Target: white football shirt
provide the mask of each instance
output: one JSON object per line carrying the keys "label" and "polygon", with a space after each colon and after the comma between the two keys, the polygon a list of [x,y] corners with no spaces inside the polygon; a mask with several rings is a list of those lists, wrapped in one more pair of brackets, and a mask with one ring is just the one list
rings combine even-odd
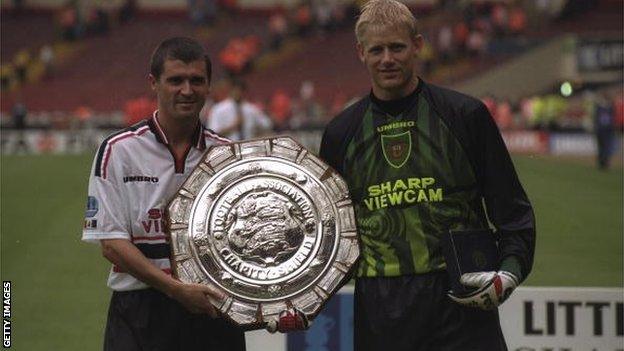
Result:
{"label": "white football shirt", "polygon": [[[109,136],[99,148],[94,160],[89,182],[87,205],[82,241],[98,243],[103,239],[128,239],[156,266],[170,274],[170,247],[163,228],[163,212],[168,202],[175,194],[179,187],[196,166],[205,152],[207,146],[229,142],[199,124],[194,136],[194,146],[189,148],[184,159],[176,160],[170,148],[167,138],[158,122],[157,110],[150,118]],[[108,286],[115,291],[124,291],[141,289],[149,287],[113,264],[108,279]]]}

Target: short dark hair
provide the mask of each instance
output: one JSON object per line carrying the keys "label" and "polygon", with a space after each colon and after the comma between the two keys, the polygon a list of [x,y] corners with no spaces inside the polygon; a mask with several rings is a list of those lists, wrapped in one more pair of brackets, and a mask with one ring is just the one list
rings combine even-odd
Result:
{"label": "short dark hair", "polygon": [[167,59],[172,60],[180,60],[187,64],[193,61],[201,60],[205,60],[208,83],[210,82],[212,73],[212,63],[204,48],[199,42],[194,39],[186,37],[172,37],[161,42],[152,54],[150,61],[150,73],[157,79],[159,79],[164,69],[164,64]]}

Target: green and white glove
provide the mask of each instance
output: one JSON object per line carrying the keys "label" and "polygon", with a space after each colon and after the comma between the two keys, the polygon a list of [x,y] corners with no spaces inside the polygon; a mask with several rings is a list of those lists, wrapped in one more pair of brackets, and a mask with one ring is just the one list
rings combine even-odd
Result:
{"label": "green and white glove", "polygon": [[461,276],[460,281],[464,286],[476,288],[477,290],[466,295],[458,296],[449,291],[448,295],[450,299],[461,305],[479,308],[485,310],[491,310],[496,308],[500,305],[510,296],[513,291],[519,284],[519,280],[514,274],[502,270],[498,272],[480,272],[466,273]]}

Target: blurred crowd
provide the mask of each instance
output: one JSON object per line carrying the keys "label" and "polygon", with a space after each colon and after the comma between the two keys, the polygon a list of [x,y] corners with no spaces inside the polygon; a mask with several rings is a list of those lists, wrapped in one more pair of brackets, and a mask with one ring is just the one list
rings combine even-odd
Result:
{"label": "blurred crowd", "polygon": [[489,95],[481,98],[501,130],[533,130],[589,132],[595,129],[595,117],[598,107],[607,106],[612,116],[613,129],[622,130],[624,122],[624,92],[620,84],[595,89],[587,89],[568,97],[557,94],[534,95],[522,98],[518,101],[514,101]]}
{"label": "blurred crowd", "polygon": [[[502,45],[526,43],[526,37],[540,28],[544,22],[566,15],[573,15],[591,5],[592,1],[576,1],[572,6],[561,6],[567,2],[538,0],[530,1],[460,1],[447,0],[435,2],[435,8],[422,10],[421,16],[426,44],[420,55],[423,77],[432,77],[438,68],[490,56]],[[305,42],[309,37],[330,35],[335,31],[347,28],[351,30],[361,1],[302,0],[288,6],[273,9],[267,16],[264,33],[254,33],[230,39],[215,58],[226,72],[226,79],[214,82],[212,94],[201,116],[209,124],[212,107],[231,98],[234,85],[246,80],[260,58],[278,56],[291,41]],[[599,94],[587,92],[566,97],[556,94],[528,96],[515,102],[495,95],[482,97],[501,129],[592,130],[594,109]],[[336,114],[357,97],[335,92],[330,102],[317,99],[315,81],[306,80],[301,82],[298,90],[293,92],[278,88],[266,100],[256,100],[244,95],[245,99],[270,121],[271,130],[277,132],[292,129],[310,129],[322,127]],[[70,0],[55,13],[56,30],[61,43],[69,43],[107,34],[112,28],[126,24],[137,16],[137,0],[121,0],[101,2],[87,6],[82,1]],[[53,77],[58,54],[62,47],[55,43],[48,43],[37,50],[21,49],[10,62],[3,62],[0,68],[0,84],[3,91],[23,84],[34,76]],[[189,21],[198,26],[214,26],[220,18],[231,18],[235,24],[240,11],[236,0],[187,0]],[[101,122],[96,120],[95,125],[130,125],[150,114],[157,107],[153,98],[146,96],[129,98],[121,109],[123,118],[110,118]],[[79,106],[73,111],[65,112],[68,122],[59,117],[59,113],[49,113],[37,123],[62,128],[78,128],[99,115],[84,106]],[[622,91],[610,89],[606,99],[613,108],[617,129],[622,127]],[[13,115],[25,115],[26,107],[17,99]],[[15,125],[30,126],[32,118],[13,117],[25,121]]]}
{"label": "blurred crowd", "polygon": [[263,54],[278,52],[289,39],[303,39],[312,35],[328,35],[338,29],[352,25],[358,9],[356,2],[338,2],[327,0],[305,0],[291,7],[280,7],[274,10],[267,19],[266,28],[268,39],[263,43],[259,36],[254,34],[242,37],[232,38],[219,54],[219,61],[231,78],[241,77],[252,70],[255,61]]}
{"label": "blurred crowd", "polygon": [[[0,88],[4,91],[17,88],[29,81],[35,81],[39,79],[48,79],[53,77],[59,56],[63,55],[68,49],[67,44],[94,37],[107,35],[114,26],[123,25],[134,19],[137,13],[137,5],[136,0],[117,0],[93,3],[76,0],[69,0],[54,12],[54,26],[53,30],[56,34],[57,39],[52,42],[46,43],[39,48],[22,48],[16,53],[11,61],[4,60],[0,65]],[[18,1],[13,10],[12,15],[19,16],[24,10],[22,1]]]}

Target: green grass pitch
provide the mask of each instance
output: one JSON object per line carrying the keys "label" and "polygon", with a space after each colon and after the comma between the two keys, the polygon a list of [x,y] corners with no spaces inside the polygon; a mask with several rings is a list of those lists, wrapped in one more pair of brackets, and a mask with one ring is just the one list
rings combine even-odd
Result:
{"label": "green grass pitch", "polygon": [[[81,243],[80,239],[86,196],[86,186],[92,155],[80,156],[2,156],[0,164],[0,215],[1,263],[2,279],[12,281],[12,337],[14,350],[101,350],[103,328],[110,291],[104,286],[109,266],[102,257],[97,246]],[[535,265],[532,274],[524,285],[545,286],[622,286],[623,247],[622,240],[622,167],[606,172],[597,171],[590,163],[535,157],[519,156],[514,158],[521,179],[535,207],[538,226],[538,235]]]}

